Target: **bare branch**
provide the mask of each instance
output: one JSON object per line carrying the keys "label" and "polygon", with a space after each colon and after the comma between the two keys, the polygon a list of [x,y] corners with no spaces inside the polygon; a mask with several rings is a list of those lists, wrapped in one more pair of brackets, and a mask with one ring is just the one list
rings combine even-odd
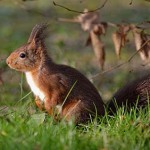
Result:
{"label": "bare branch", "polygon": [[[67,22],[77,23],[81,23],[82,22],[78,20],[78,18],[69,19],[65,18],[58,18],[58,21]],[[142,22],[137,25],[134,26],[139,29],[144,29],[145,30],[150,29],[150,26],[142,26],[142,24],[147,24],[145,23],[150,24],[150,21],[144,21],[146,22]],[[111,27],[118,28],[118,25],[120,24],[116,24],[111,22],[104,22],[108,24],[107,25]],[[131,24],[125,24],[131,26],[133,25]],[[102,21],[101,23],[103,23]]]}
{"label": "bare branch", "polygon": [[23,2],[30,1],[36,1],[34,0],[22,0]]}
{"label": "bare branch", "polygon": [[118,28],[118,25],[114,23],[111,22],[107,22],[108,26],[109,26],[113,27]]}
{"label": "bare branch", "polygon": [[[72,12],[83,14],[87,13],[88,12],[81,11],[74,10],[62,5],[58,4],[57,3],[53,1],[54,6],[57,6],[65,9]],[[108,0],[105,0],[103,4],[99,7],[93,10],[89,10],[88,13],[89,12],[94,12],[103,8],[106,4]]]}
{"label": "bare branch", "polygon": [[79,19],[76,18],[72,19],[62,18],[58,18],[58,21],[66,22],[79,23],[80,23]]}
{"label": "bare branch", "polygon": [[143,44],[140,49],[139,49],[129,58],[127,62],[129,62],[133,59],[136,54],[140,52],[147,43],[150,42],[150,39],[146,41],[145,40],[145,44],[144,42]]}
{"label": "bare branch", "polygon": [[130,5],[134,4],[133,3],[133,0],[131,0],[129,4]]}

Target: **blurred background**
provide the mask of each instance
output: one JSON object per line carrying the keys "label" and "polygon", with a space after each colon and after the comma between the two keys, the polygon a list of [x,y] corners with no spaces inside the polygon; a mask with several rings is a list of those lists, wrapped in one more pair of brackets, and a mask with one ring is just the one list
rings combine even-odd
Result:
{"label": "blurred background", "polygon": [[[77,69],[90,79],[96,87],[105,101],[109,99],[115,91],[127,83],[137,78],[149,73],[149,65],[143,62],[140,58],[138,54],[132,59],[132,61],[116,69],[110,69],[127,61],[136,52],[132,33],[129,34],[129,42],[122,49],[121,58],[119,61],[117,58],[112,40],[111,35],[116,29],[112,27],[108,27],[106,34],[101,37],[105,45],[106,58],[103,72],[100,68],[98,62],[91,46],[85,46],[86,41],[88,36],[88,32],[83,31],[79,23],[63,22],[58,21],[58,18],[73,18],[81,14],[79,14],[54,5],[52,0],[47,0],[0,0],[0,75],[2,81],[0,87],[0,105],[13,105],[23,97],[26,96],[24,100],[31,99],[33,98],[32,94],[25,96],[30,92],[30,90],[25,80],[24,74],[11,69],[6,65],[5,60],[9,55],[13,51],[26,43],[33,26],[38,23],[45,22],[50,23],[48,37],[46,41],[48,51],[53,59],[56,63],[65,64],[73,67]],[[100,16],[99,20],[119,24],[123,22],[129,23],[133,23],[140,26],[145,26],[145,22],[150,22],[150,2],[145,0],[113,0],[115,1],[108,0],[104,7],[98,11]],[[93,10],[101,6],[105,2],[102,0],[93,0],[95,1],[87,0],[54,0],[55,3],[77,11],[83,11],[85,7],[86,9]],[[146,31],[148,35],[150,32],[149,28]]]}

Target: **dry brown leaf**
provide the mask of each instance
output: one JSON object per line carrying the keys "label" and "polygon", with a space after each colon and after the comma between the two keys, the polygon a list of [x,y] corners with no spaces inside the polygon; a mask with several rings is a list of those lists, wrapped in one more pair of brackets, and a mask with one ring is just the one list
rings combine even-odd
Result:
{"label": "dry brown leaf", "polygon": [[114,45],[116,54],[118,58],[120,58],[121,48],[122,46],[121,41],[121,37],[120,32],[119,34],[116,30],[116,32],[112,33],[112,38]]}
{"label": "dry brown leaf", "polygon": [[85,45],[87,46],[91,45],[91,37],[89,33],[87,40],[86,39],[86,44]]}
{"label": "dry brown leaf", "polygon": [[[135,46],[137,51],[140,50],[139,53],[140,56],[142,60],[147,61],[148,61],[148,60],[150,56],[150,42],[147,42],[148,40],[148,38],[146,34],[141,30],[139,30],[136,26],[132,26],[132,30],[134,38],[135,44]],[[146,42],[148,43],[144,44]]]}
{"label": "dry brown leaf", "polygon": [[107,29],[108,25],[108,23],[106,22],[102,22],[98,25],[100,25],[102,29],[102,33],[105,34],[106,34]]}
{"label": "dry brown leaf", "polygon": [[107,29],[107,23],[103,23],[105,22],[97,24],[94,25],[92,30],[98,35],[105,34]]}
{"label": "dry brown leaf", "polygon": [[121,24],[120,26],[119,24],[119,30],[118,30],[121,35],[121,43],[122,47],[125,46],[125,45],[128,40],[126,39],[127,35],[130,30],[130,26],[128,25]]}
{"label": "dry brown leaf", "polygon": [[[95,24],[93,27],[92,31],[97,35],[100,36],[101,34],[105,34],[106,32],[107,27],[107,23],[98,23],[100,24]],[[86,46],[90,45],[91,43],[91,36],[89,35],[86,41]]]}
{"label": "dry brown leaf", "polygon": [[117,26],[119,27],[118,30],[116,32],[112,33],[112,38],[114,45],[116,54],[118,58],[120,58],[121,52],[121,48],[126,44],[128,40],[127,39],[127,35],[130,30],[130,27],[131,26],[122,24]]}
{"label": "dry brown leaf", "polygon": [[[142,44],[141,47],[143,47],[143,50],[146,58],[147,58],[147,61],[150,58],[150,43],[148,38],[147,35],[144,32],[141,32]],[[146,43],[147,42],[147,43]],[[145,43],[146,43],[146,44]],[[144,44],[145,44],[145,45]],[[144,46],[143,46],[144,45]]]}
{"label": "dry brown leaf", "polygon": [[92,30],[93,31],[90,31],[91,40],[93,49],[97,59],[98,60],[102,70],[104,69],[105,55],[104,43],[103,43],[98,35]]}

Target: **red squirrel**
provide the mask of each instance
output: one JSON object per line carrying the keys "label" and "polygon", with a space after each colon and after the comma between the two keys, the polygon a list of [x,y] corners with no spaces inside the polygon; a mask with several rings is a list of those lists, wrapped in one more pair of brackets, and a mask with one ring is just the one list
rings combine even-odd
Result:
{"label": "red squirrel", "polygon": [[28,40],[27,44],[24,45],[12,52],[6,61],[10,68],[20,71],[25,73],[27,81],[31,89],[35,96],[35,102],[38,107],[42,110],[46,110],[50,115],[54,116],[56,111],[59,112],[59,118],[64,118],[68,121],[73,117],[75,124],[84,123],[88,121],[94,116],[104,116],[105,112],[104,104],[101,97],[98,92],[94,86],[85,76],[75,69],[66,65],[56,64],[48,54],[45,44],[45,39],[47,24],[37,24],[33,29]]}
{"label": "red squirrel", "polygon": [[[50,115],[55,117],[55,112],[57,112],[59,116],[59,119],[65,118],[68,122],[73,117],[75,124],[86,123],[93,117],[98,116],[104,116],[105,112],[105,106],[106,106],[103,102],[101,97],[98,92],[94,86],[85,76],[75,69],[65,65],[56,64],[48,54],[45,44],[45,33],[47,26],[46,24],[39,24],[34,27],[31,33],[27,43],[14,51],[9,56],[6,61],[10,68],[20,71],[25,73],[27,81],[31,89],[35,96],[35,102],[38,107],[42,110],[46,110]],[[109,103],[107,107],[110,114],[116,113],[118,107],[126,106],[129,111],[131,107],[137,106],[137,108],[148,106],[150,93],[150,76],[132,82],[124,87],[114,94]]]}

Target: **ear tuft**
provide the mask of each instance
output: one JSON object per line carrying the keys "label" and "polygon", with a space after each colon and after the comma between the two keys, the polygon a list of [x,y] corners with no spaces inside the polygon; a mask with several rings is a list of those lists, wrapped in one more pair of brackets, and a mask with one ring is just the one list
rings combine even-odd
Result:
{"label": "ear tuft", "polygon": [[33,27],[32,31],[28,40],[28,43],[31,43],[33,40],[34,42],[43,41],[45,39],[47,34],[45,33],[47,32],[45,32],[48,26],[48,23],[41,23],[43,24],[38,24]]}

